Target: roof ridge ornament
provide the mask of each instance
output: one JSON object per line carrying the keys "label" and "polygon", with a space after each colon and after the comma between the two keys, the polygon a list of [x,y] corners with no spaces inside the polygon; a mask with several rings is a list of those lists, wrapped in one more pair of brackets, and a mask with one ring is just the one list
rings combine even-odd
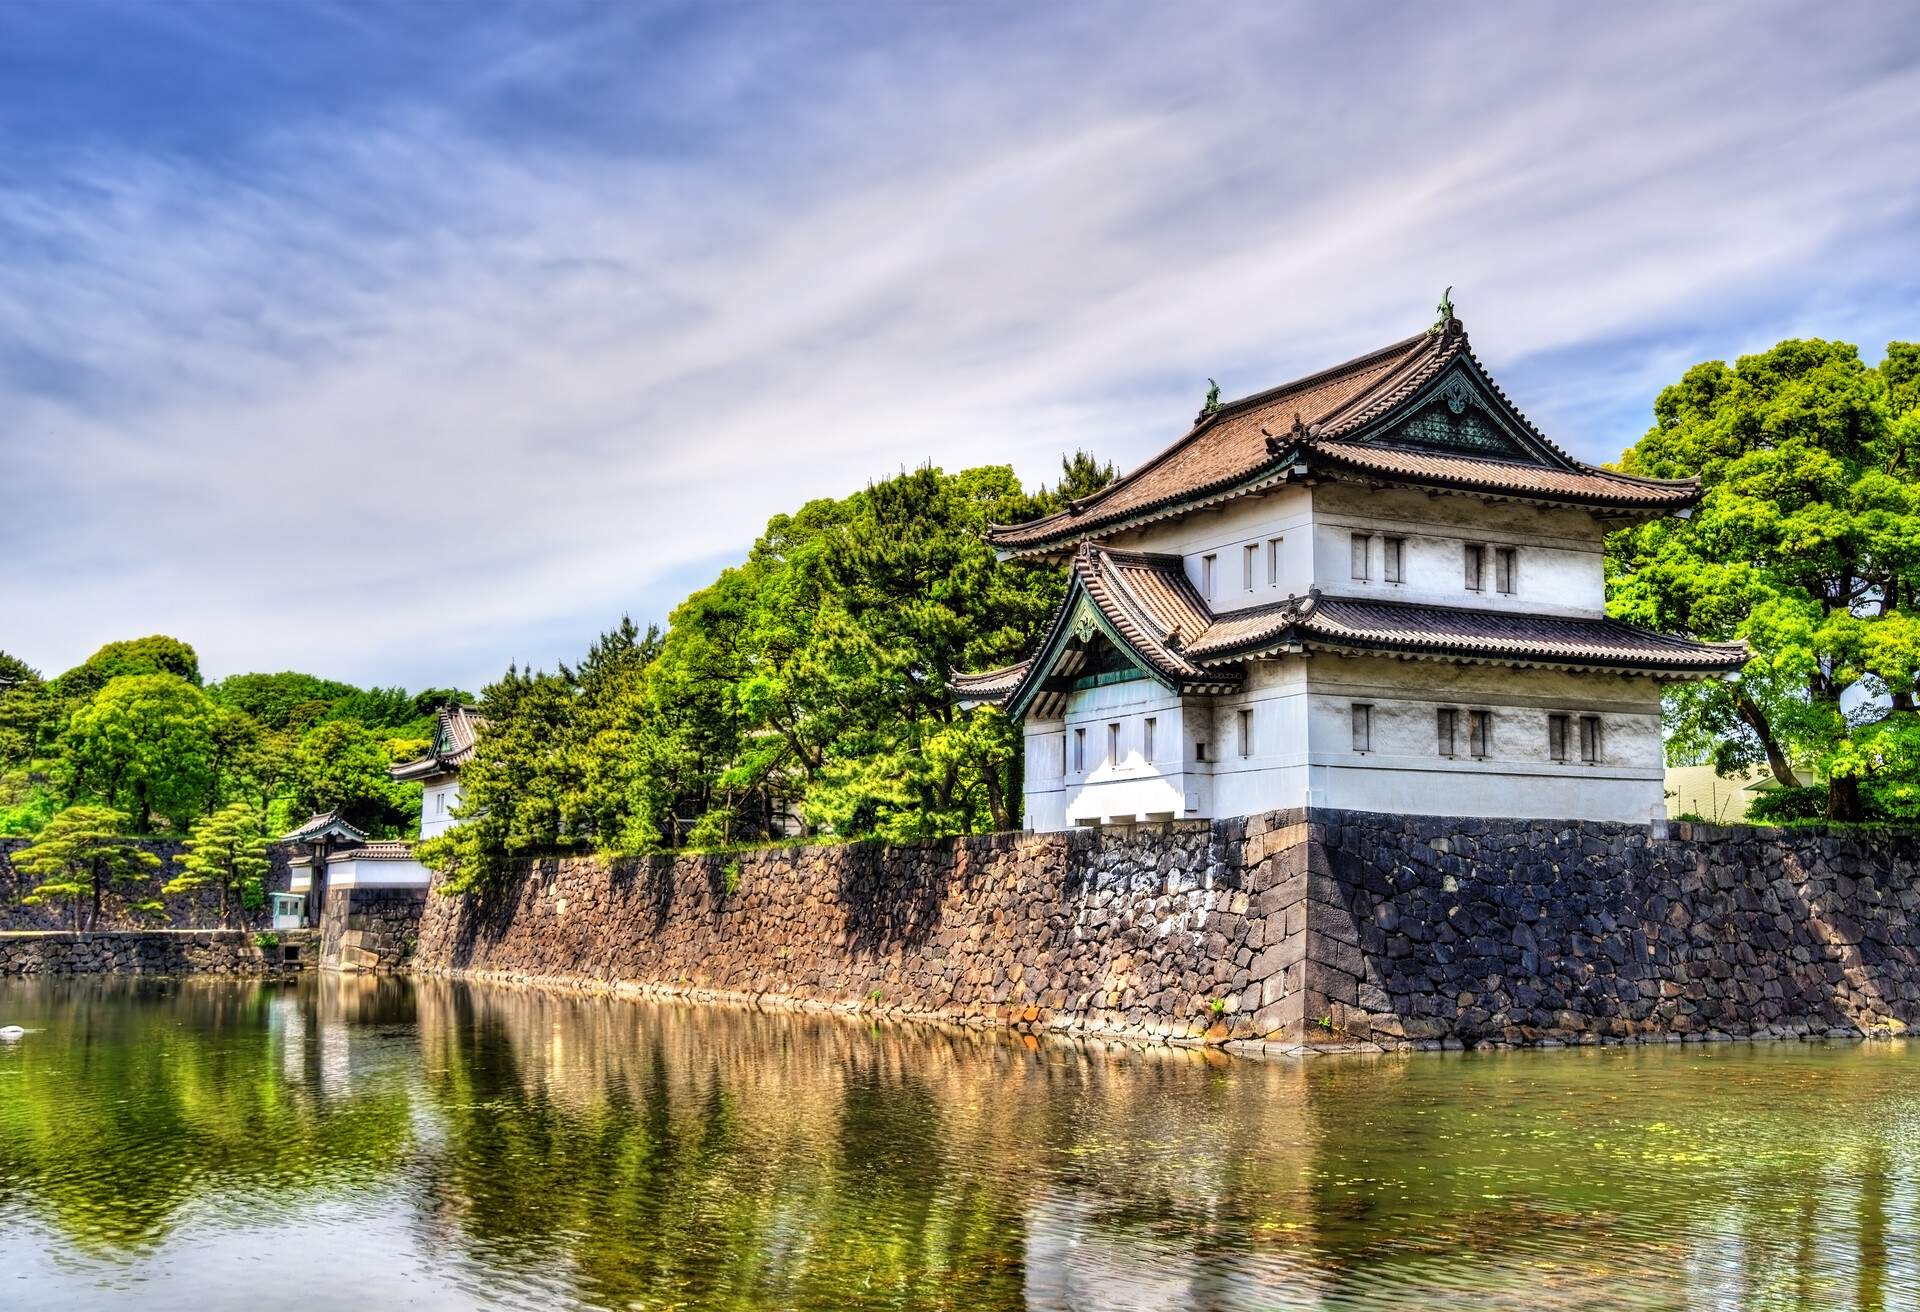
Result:
{"label": "roof ridge ornament", "polygon": [[1195,421],[1196,425],[1203,422],[1218,412],[1221,407],[1220,398],[1221,390],[1219,384],[1212,377],[1208,378],[1209,387]]}
{"label": "roof ridge ornament", "polygon": [[1265,440],[1266,451],[1270,455],[1278,455],[1289,442],[1296,443],[1304,442],[1310,435],[1310,430],[1303,420],[1301,413],[1296,410],[1287,437],[1283,438],[1275,434],[1265,425],[1261,425],[1260,430]]}
{"label": "roof ridge ornament", "polygon": [[1435,322],[1428,330],[1429,337],[1444,334],[1450,335],[1459,331],[1459,323],[1451,297],[1452,286],[1448,285],[1437,307],[1437,317]]}

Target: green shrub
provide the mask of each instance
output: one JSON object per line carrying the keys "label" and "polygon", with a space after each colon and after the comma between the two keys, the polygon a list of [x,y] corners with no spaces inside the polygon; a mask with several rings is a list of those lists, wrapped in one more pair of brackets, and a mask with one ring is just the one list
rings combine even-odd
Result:
{"label": "green shrub", "polygon": [[1769,790],[1758,794],[1749,806],[1746,817],[1749,824],[1774,825],[1819,820],[1825,818],[1830,791],[1823,785]]}

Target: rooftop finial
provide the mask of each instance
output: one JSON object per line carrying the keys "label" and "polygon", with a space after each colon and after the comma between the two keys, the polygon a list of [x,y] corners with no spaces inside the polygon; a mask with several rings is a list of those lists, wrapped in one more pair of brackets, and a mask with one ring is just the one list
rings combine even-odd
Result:
{"label": "rooftop finial", "polygon": [[1446,289],[1438,305],[1436,322],[1428,331],[1430,335],[1436,335],[1446,331],[1456,321],[1455,308],[1451,300],[1451,284]]}
{"label": "rooftop finial", "polygon": [[1214,379],[1208,378],[1209,387],[1201,408],[1196,419],[1196,423],[1203,421],[1220,410],[1220,387]]}

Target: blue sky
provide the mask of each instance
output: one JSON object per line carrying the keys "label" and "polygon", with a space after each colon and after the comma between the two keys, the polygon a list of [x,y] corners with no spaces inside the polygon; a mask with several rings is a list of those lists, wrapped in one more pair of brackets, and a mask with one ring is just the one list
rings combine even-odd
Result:
{"label": "blue sky", "polygon": [[258,4],[137,2],[0,7],[0,646],[55,672],[107,640],[161,630],[195,642],[208,674],[293,667],[366,682],[479,686],[507,664],[568,659],[623,612],[654,621],[746,548],[770,514],[911,465],[1008,462],[1037,482],[1077,445],[1128,466],[1180,434],[1211,375],[1239,396],[1420,329],[1448,283],[1482,357],[1536,422],[1586,459],[1609,460],[1646,429],[1653,394],[1690,364],[1812,334],[1882,346],[1920,335],[1920,28],[1904,6],[1290,6]]}

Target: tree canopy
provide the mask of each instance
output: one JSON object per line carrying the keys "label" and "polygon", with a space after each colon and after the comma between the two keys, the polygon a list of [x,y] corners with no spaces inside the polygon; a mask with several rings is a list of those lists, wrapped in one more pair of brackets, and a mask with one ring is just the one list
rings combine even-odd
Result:
{"label": "tree canopy", "polygon": [[177,829],[185,829],[217,796],[214,738],[216,709],[199,687],[170,672],[117,676],[105,684],[74,713],[66,735],[69,800],[92,796],[130,815],[137,831],[146,832],[155,813],[165,816]]}
{"label": "tree canopy", "polygon": [[143,638],[110,642],[99,649],[79,666],[65,672],[55,681],[64,696],[85,696],[97,691],[112,679],[134,675],[165,674],[174,676],[196,686],[202,682],[197,654],[190,644],[165,635],[153,635]]}
{"label": "tree canopy", "polygon": [[[165,635],[107,643],[80,665],[48,681],[19,657],[0,652],[0,834],[36,834],[64,806],[91,802],[125,811],[136,833],[185,833],[197,821],[236,801],[246,801],[265,816],[269,830],[290,819],[301,804],[354,776],[355,809],[380,833],[411,833],[416,794],[385,779],[385,766],[426,751],[440,707],[474,700],[460,689],[360,688],[345,682],[293,671],[234,675],[202,687],[198,658],[190,644]],[[344,727],[300,750],[310,730],[322,724]],[[355,766],[327,763],[351,739]],[[304,767],[305,787],[296,788],[296,766]]]}
{"label": "tree canopy", "polygon": [[1052,614],[1066,585],[1056,566],[998,559],[985,537],[987,525],[1032,519],[1103,486],[1113,469],[1077,452],[1055,487],[1028,494],[1008,467],[909,470],[842,499],[821,499],[772,520],[743,561],[677,607],[664,636],[623,621],[574,666],[548,673],[511,670],[481,696],[488,729],[462,773],[462,825],[423,848],[423,856],[452,872],[451,887],[469,887],[509,856],[578,846],[616,853],[761,841],[795,831],[900,840],[1017,826],[1021,791],[1019,733],[998,711],[958,712],[946,688],[952,674],[1019,659]]}
{"label": "tree canopy", "polygon": [[1920,817],[1920,724],[1916,724],[1914,687],[1920,652],[1920,345],[1894,343],[1880,366],[1870,369],[1851,344],[1793,339],[1729,365],[1716,361],[1697,365],[1657,397],[1654,426],[1622,459],[1626,472],[1659,477],[1700,476],[1706,493],[1691,518],[1661,520],[1615,535],[1609,544],[1610,606],[1622,618],[1707,639],[1746,639],[1754,656],[1735,680],[1685,685],[1668,699],[1671,746],[1728,770],[1764,762],[1782,784],[1799,786],[1806,766],[1828,781],[1828,818]]}
{"label": "tree canopy", "polygon": [[331,810],[367,833],[378,835],[410,832],[418,814],[420,787],[393,782],[388,772],[392,759],[382,741],[363,725],[346,719],[319,724],[302,736],[292,754],[290,792],[295,814],[312,814]]}

